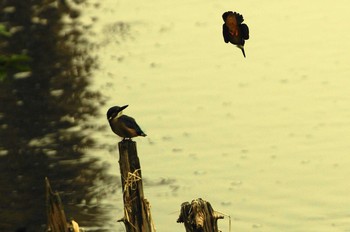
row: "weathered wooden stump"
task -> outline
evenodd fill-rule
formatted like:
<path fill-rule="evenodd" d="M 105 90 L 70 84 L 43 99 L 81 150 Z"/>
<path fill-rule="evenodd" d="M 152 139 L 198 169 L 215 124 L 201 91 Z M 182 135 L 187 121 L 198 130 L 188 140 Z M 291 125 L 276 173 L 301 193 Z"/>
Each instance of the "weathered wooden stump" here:
<path fill-rule="evenodd" d="M 124 222 L 127 232 L 150 232 L 155 231 L 151 215 L 149 202 L 144 198 L 142 179 L 140 164 L 137 154 L 136 146 L 136 142 L 129 140 L 124 140 L 118 143 L 119 149 L 119 162 L 121 174 L 122 187 L 123 191 L 124 213 L 124 217 L 118 221 Z"/>
<path fill-rule="evenodd" d="M 46 186 L 46 196 L 47 218 L 47 231 L 60 232 L 68 232 L 68 228 L 66 218 L 61 201 L 59 194 L 57 192 L 53 192 L 50 185 L 48 178 L 45 178 Z"/>
<path fill-rule="evenodd" d="M 223 219 L 224 217 L 220 214 L 218 212 L 214 211 L 210 203 L 199 198 L 190 202 L 192 203 L 186 202 L 182 203 L 181 207 L 181 211 L 179 217 L 177 221 L 179 223 L 184 223 L 185 228 L 187 232 L 219 232 L 217 224 L 217 219 Z"/>
<path fill-rule="evenodd" d="M 80 230 L 78 223 L 76 223 L 73 219 L 69 222 L 67 222 L 66 217 L 60 197 L 58 193 L 52 191 L 48 178 L 45 178 L 46 188 L 46 196 L 47 218 L 47 226 L 46 231 L 51 232 L 79 232 Z"/>

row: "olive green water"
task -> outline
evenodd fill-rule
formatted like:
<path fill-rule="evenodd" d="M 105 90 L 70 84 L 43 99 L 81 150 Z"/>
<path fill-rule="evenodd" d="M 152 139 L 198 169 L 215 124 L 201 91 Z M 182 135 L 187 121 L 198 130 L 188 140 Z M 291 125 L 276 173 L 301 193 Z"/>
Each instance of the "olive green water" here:
<path fill-rule="evenodd" d="M 162 178 L 176 180 L 168 187 L 146 187 L 145 192 L 152 205 L 154 220 L 159 231 L 184 231 L 181 225 L 175 225 L 180 203 L 200 197 L 210 201 L 216 210 L 232 216 L 232 231 L 348 231 L 350 227 L 350 186 L 347 179 L 349 175 L 350 107 L 350 73 L 349 62 L 350 35 L 345 29 L 349 16 L 346 12 L 348 2 L 316 1 L 270 1 L 266 2 L 246 1 L 219 2 L 215 1 L 186 1 L 173 3 L 161 1 L 146 3 L 124 1 L 112 2 L 104 4 L 104 29 L 115 26 L 121 21 L 128 25 L 128 31 L 123 41 L 116 42 L 116 31 L 104 31 L 100 36 L 109 42 L 102 50 L 103 67 L 96 82 L 108 97 L 107 105 L 129 104 L 126 114 L 133 115 L 149 136 L 145 138 L 136 139 L 141 159 L 144 177 L 154 180 Z M 222 13 L 228 10 L 238 11 L 243 14 L 252 36 L 246 43 L 246 60 L 237 48 L 224 43 L 221 35 Z M 223 231 L 228 231 L 228 218 L 219 222 Z M 114 140 L 114 136 L 107 132 L 104 139 Z"/>
<path fill-rule="evenodd" d="M 145 195 L 151 204 L 152 214 L 157 231 L 185 231 L 183 225 L 176 223 L 181 203 L 200 197 L 210 202 L 214 209 L 231 216 L 232 231 L 301 232 L 350 231 L 350 184 L 348 184 L 350 139 L 350 69 L 349 65 L 350 35 L 346 29 L 350 17 L 347 11 L 349 3 L 342 0 L 336 4 L 332 1 L 271 1 L 266 2 L 246 1 L 155 1 L 151 2 L 106 0 L 100 3 L 89 2 L 80 5 L 82 11 L 78 22 L 89 27 L 84 36 L 95 46 L 88 55 L 97 57 L 98 68 L 92 71 L 88 90 L 101 92 L 102 104 L 94 102 L 96 116 L 87 118 L 85 122 L 89 126 L 78 129 L 94 143 L 81 145 L 75 157 L 63 157 L 58 164 L 51 160 L 39 163 L 53 167 L 53 188 L 61 190 L 68 213 L 89 231 L 124 231 L 124 226 L 116 221 L 123 216 L 119 173 L 117 143 L 119 139 L 109 130 L 105 114 L 109 106 L 130 104 L 124 113 L 134 117 L 149 137 L 136 139 L 145 186 Z M 237 48 L 224 42 L 221 34 L 222 24 L 221 13 L 228 10 L 239 11 L 250 28 L 251 37 L 246 43 L 246 60 Z M 3 207 L 3 212 L 18 210 L 16 226 L 28 221 L 32 212 L 20 212 L 21 207 Z M 218 222 L 221 231 L 229 231 L 227 218 Z M 23 174 L 15 174 L 17 181 L 23 183 Z M 48 171 L 44 167 L 38 176 L 45 176 Z M 29 191 L 30 187 L 23 186 L 20 191 Z M 43 222 L 35 217 L 33 223 Z M 40 204 L 40 199 L 30 205 Z M 68 153 L 54 148 L 64 155 Z M 86 141 L 78 136 L 80 142 Z M 11 182 L 3 177 L 5 183 Z"/>

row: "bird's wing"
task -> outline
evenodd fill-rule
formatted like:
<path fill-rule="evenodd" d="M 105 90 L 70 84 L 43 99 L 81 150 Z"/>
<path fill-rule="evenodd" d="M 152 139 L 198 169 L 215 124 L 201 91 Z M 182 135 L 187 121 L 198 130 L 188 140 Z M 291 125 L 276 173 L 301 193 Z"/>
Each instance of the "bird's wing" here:
<path fill-rule="evenodd" d="M 229 38 L 229 31 L 226 25 L 224 23 L 223 26 L 223 36 L 225 43 L 228 43 L 230 39 Z"/>
<path fill-rule="evenodd" d="M 233 13 L 235 16 L 238 24 L 241 24 L 244 20 L 243 15 L 240 14 L 236 12 Z"/>
<path fill-rule="evenodd" d="M 136 131 L 138 135 L 141 135 L 145 133 L 141 130 L 141 129 L 136 122 L 134 118 L 131 117 L 126 115 L 122 115 L 121 117 L 126 126 L 129 128 L 135 129 L 135 131 Z"/>
<path fill-rule="evenodd" d="M 248 40 L 249 38 L 249 29 L 247 25 L 245 24 L 240 24 L 240 27 L 241 35 L 244 40 Z"/>

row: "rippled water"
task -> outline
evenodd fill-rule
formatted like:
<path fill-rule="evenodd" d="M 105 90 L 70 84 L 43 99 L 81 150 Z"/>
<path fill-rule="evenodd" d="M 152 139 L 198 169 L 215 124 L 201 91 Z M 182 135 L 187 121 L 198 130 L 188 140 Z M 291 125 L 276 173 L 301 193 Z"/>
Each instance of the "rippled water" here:
<path fill-rule="evenodd" d="M 15 177 L 16 183 L 9 185 L 13 178 L 1 178 L 2 186 L 7 186 L 1 194 L 2 203 L 6 195 L 19 193 L 20 206 L 3 207 L 2 219 L 12 211 L 13 224 L 0 224 L 4 229 L 14 225 L 45 224 L 45 210 L 42 199 L 33 200 L 36 217 L 30 212 L 24 212 L 26 195 L 35 186 L 35 194 L 43 194 L 40 179 L 49 173 L 53 179 L 52 187 L 62 192 L 63 199 L 68 215 L 76 220 L 89 231 L 124 231 L 124 226 L 116 221 L 122 217 L 122 194 L 120 186 L 117 144 L 119 140 L 108 128 L 105 113 L 110 106 L 128 104 L 125 114 L 134 116 L 149 137 L 136 139 L 145 186 L 145 196 L 151 202 L 153 219 L 158 231 L 184 231 L 183 225 L 176 223 L 181 203 L 200 197 L 210 202 L 215 209 L 232 217 L 232 231 L 350 231 L 350 201 L 348 196 L 350 186 L 347 182 L 349 159 L 350 116 L 349 97 L 349 61 L 350 36 L 344 29 L 348 20 L 347 2 L 317 1 L 278 1 L 260 2 L 252 1 L 224 2 L 209 1 L 145 2 L 115 1 L 109 0 L 102 3 L 89 1 L 80 5 L 81 11 L 77 25 L 87 30 L 81 36 L 87 38 L 92 49 L 87 53 L 99 67 L 89 72 L 87 90 L 102 95 L 84 103 L 84 107 L 97 106 L 84 117 L 84 127 L 78 127 L 78 138 L 71 140 L 74 130 L 65 130 L 63 135 L 70 143 L 63 143 L 57 135 L 52 149 L 63 156 L 55 159 L 42 149 L 16 167 L 21 153 L 15 148 L 13 156 L 3 155 L 1 168 Z M 246 43 L 246 60 L 237 48 L 224 43 L 221 36 L 222 12 L 235 9 L 243 14 L 251 32 L 251 38 Z M 17 109 L 8 120 L 37 108 Z M 222 231 L 228 231 L 228 217 L 218 222 Z M 33 139 L 30 133 L 24 137 L 25 144 Z M 77 126 L 78 122 L 69 120 L 68 128 Z M 90 145 L 73 146 L 84 142 L 89 137 Z M 47 125 L 59 120 L 60 116 L 49 120 Z M 72 112 L 80 112 L 75 105 Z M 39 162 L 43 152 L 45 161 Z M 50 134 L 56 135 L 55 127 Z M 75 156 L 73 151 L 79 151 L 79 155 Z"/>
<path fill-rule="evenodd" d="M 184 231 L 183 225 L 175 224 L 180 203 L 201 197 L 209 201 L 216 210 L 232 216 L 232 231 L 348 231 L 350 226 L 349 217 L 350 201 L 348 195 L 350 187 L 345 179 L 348 175 L 350 123 L 348 63 L 349 34 L 344 31 L 345 22 L 348 17 L 344 8 L 348 3 L 334 5 L 331 1 L 258 2 L 248 1 L 235 2 L 195 1 L 172 2 L 156 1 L 151 4 L 146 2 L 112 1 L 100 7 L 105 17 L 101 17 L 99 35 L 107 43 L 101 49 L 103 53 L 99 78 L 95 81 L 109 98 L 106 105 L 130 104 L 125 113 L 134 116 L 149 136 L 145 139 L 137 139 L 144 178 L 155 180 L 162 178 L 176 180 L 165 187 L 145 186 L 145 194 L 153 206 L 153 215 L 158 231 Z M 243 14 L 251 32 L 251 37 L 246 44 L 247 59 L 243 59 L 239 50 L 223 42 L 221 35 L 222 11 L 236 10 Z M 121 21 L 127 30 L 123 39 L 117 39 Z M 228 219 L 219 222 L 223 231 L 228 231 Z M 102 139 L 114 141 L 114 136 L 108 133 Z"/>
<path fill-rule="evenodd" d="M 11 35 L 1 39 L 1 54 L 10 57 L 16 55 L 24 55 L 29 58 L 28 69 L 23 72 L 20 65 L 9 65 L 7 77 L 0 82 L 0 95 L 1 99 L 0 114 L 1 136 L 0 145 L 0 166 L 3 174 L 0 180 L 1 187 L 0 196 L 0 231 L 14 231 L 18 229 L 29 231 L 43 231 L 46 218 L 44 178 L 48 177 L 54 190 L 59 190 L 68 218 L 72 217 L 88 227 L 95 226 L 99 231 L 111 229 L 104 213 L 110 211 L 110 204 L 102 202 L 106 195 L 111 196 L 121 186 L 108 172 L 108 165 L 93 154 L 94 150 L 105 145 L 96 143 L 89 135 L 93 130 L 102 130 L 94 124 L 89 123 L 87 119 L 96 117 L 98 106 L 103 102 L 99 92 L 88 89 L 91 79 L 91 70 L 96 68 L 97 62 L 90 52 L 90 45 L 94 45 L 82 34 L 83 28 L 78 21 L 80 4 L 69 5 L 49 3 L 38 0 L 29 2 L 15 1 L 1 1 L 1 21 Z M 118 207 L 113 205 L 113 210 Z"/>

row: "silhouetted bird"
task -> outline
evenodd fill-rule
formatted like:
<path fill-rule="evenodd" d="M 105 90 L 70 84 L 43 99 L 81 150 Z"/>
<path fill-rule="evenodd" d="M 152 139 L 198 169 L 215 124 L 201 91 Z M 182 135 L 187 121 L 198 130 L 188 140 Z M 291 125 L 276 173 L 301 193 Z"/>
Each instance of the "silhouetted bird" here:
<path fill-rule="evenodd" d="M 247 25 L 242 23 L 244 20 L 242 15 L 236 12 L 228 11 L 222 15 L 222 17 L 225 23 L 223 25 L 223 34 L 224 40 L 227 44 L 229 42 L 235 45 L 242 50 L 244 57 L 246 57 L 244 48 L 245 40 L 249 40 L 249 29 Z"/>
<path fill-rule="evenodd" d="M 129 106 L 127 105 L 121 107 L 117 106 L 114 106 L 110 108 L 107 112 L 107 118 L 109 122 L 111 128 L 113 132 L 124 139 L 130 139 L 133 137 L 142 136 L 146 136 L 146 135 L 141 129 L 136 122 L 134 118 L 122 114 L 123 109 L 124 109 Z"/>

